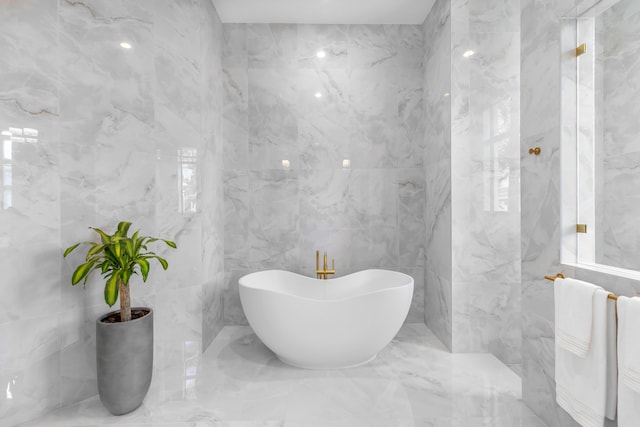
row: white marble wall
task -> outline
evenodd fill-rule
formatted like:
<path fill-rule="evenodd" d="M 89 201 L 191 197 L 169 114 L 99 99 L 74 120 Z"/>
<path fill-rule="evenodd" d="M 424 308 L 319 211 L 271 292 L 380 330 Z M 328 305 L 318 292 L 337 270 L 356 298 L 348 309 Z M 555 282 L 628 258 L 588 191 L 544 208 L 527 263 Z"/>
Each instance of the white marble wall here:
<path fill-rule="evenodd" d="M 491 352 L 507 364 L 520 364 L 520 189 L 519 184 L 520 170 L 520 90 L 520 0 L 451 0 L 452 41 L 452 86 L 451 90 L 452 118 L 451 186 L 452 190 L 453 334 L 452 350 L 456 352 Z"/>
<path fill-rule="evenodd" d="M 425 306 L 425 320 L 427 325 L 450 350 L 452 346 L 452 272 L 451 185 L 451 70 L 451 0 L 437 0 L 423 25 L 425 38 L 424 75 L 425 150 L 426 199 L 425 212 L 426 233 Z"/>
<path fill-rule="evenodd" d="M 596 141 L 601 157 L 597 158 L 601 163 L 597 196 L 600 216 L 596 219 L 600 231 L 596 245 L 598 251 L 596 262 L 633 270 L 640 270 L 640 233 L 636 227 L 640 206 L 640 199 L 636 190 L 640 185 L 640 176 L 635 169 L 640 159 L 640 123 L 637 119 L 640 113 L 640 105 L 638 101 L 640 86 L 640 2 L 629 0 L 622 0 L 596 19 L 597 65 L 601 76 L 596 87 L 596 97 L 601 115 L 597 124 Z"/>
<path fill-rule="evenodd" d="M 523 399 L 528 406 L 550 426 L 572 426 L 572 420 L 555 403 L 554 363 L 554 336 L 553 287 L 542 276 L 560 272 L 560 142 L 561 138 L 560 83 L 561 50 L 560 45 L 560 17 L 575 5 L 573 0 L 522 0 L 521 27 L 521 50 L 527 54 L 521 56 L 521 159 L 522 215 L 521 219 L 522 241 L 522 313 Z M 526 150 L 539 145 L 543 151 L 539 157 L 529 156 Z"/>
<path fill-rule="evenodd" d="M 560 150 L 574 152 L 574 148 L 560 145 L 573 143 L 563 134 L 575 137 L 575 113 L 561 111 L 561 98 L 576 97 L 575 87 L 576 81 L 564 76 L 565 80 L 561 82 L 561 67 L 566 65 L 575 69 L 575 26 L 564 32 L 560 31 L 561 17 L 579 5 L 584 6 L 591 1 L 522 0 L 522 28 L 521 49 L 528 54 L 521 56 L 521 127 L 522 137 L 521 156 L 523 160 L 521 172 L 522 206 L 522 249 L 523 401 L 551 427 L 578 426 L 555 402 L 554 360 L 554 310 L 553 287 L 542 276 L 562 272 L 567 276 L 593 282 L 620 295 L 634 295 L 640 288 L 639 282 L 600 273 L 560 265 L 561 239 L 561 183 Z M 533 146 L 540 146 L 543 152 L 539 157 L 529 157 L 527 150 Z M 606 426 L 615 426 L 610 421 Z"/>
<path fill-rule="evenodd" d="M 491 352 L 508 364 L 520 364 L 520 299 L 519 108 L 519 1 L 496 0 L 488 8 L 485 2 L 469 0 L 436 1 L 424 25 L 426 53 L 425 58 L 425 89 L 427 189 L 426 219 L 427 225 L 426 317 L 428 326 L 455 352 Z M 464 57 L 466 51 L 474 51 L 470 57 Z"/>
<path fill-rule="evenodd" d="M 423 136 L 422 73 L 423 39 L 420 26 L 374 25 L 324 25 L 224 24 L 224 67 L 225 89 L 224 120 L 225 256 L 226 284 L 224 313 L 226 324 L 240 324 L 246 322 L 238 298 L 237 279 L 245 273 L 272 268 L 285 269 L 314 276 L 316 248 L 335 258 L 337 276 L 368 268 L 388 268 L 402 271 L 414 276 L 417 285 L 408 321 L 423 321 L 424 231 L 425 170 L 423 166 Z M 326 58 L 318 58 L 316 54 L 322 48 L 326 53 Z M 282 160 L 289 160 L 289 168 L 283 168 Z M 348 168 L 342 167 L 345 159 L 351 162 Z"/>
<path fill-rule="evenodd" d="M 13 139 L 10 151 L 2 155 L 5 172 L 1 181 L 6 198 L 0 210 L 0 266 L 3 295 L 0 313 L 0 424 L 13 425 L 39 415 L 55 407 L 75 402 L 96 393 L 94 323 L 97 316 L 107 311 L 100 279 L 93 277 L 86 289 L 70 287 L 70 275 L 81 254 L 63 262 L 61 250 L 75 241 L 94 239 L 87 226 L 113 227 L 121 219 L 130 220 L 145 233 L 176 239 L 179 251 L 164 251 L 171 268 L 164 274 L 157 267 L 146 284 L 132 283 L 132 304 L 153 306 L 156 316 L 156 363 L 159 367 L 203 349 L 221 327 L 222 234 L 221 133 L 221 106 L 222 92 L 221 79 L 221 25 L 213 6 L 206 0 L 179 2 L 145 0 L 140 2 L 27 0 L 3 2 L 0 6 L 0 129 L 12 131 L 1 139 Z M 37 141 L 21 140 L 18 129 L 37 129 Z M 127 40 L 134 48 L 124 51 L 118 43 Z"/>

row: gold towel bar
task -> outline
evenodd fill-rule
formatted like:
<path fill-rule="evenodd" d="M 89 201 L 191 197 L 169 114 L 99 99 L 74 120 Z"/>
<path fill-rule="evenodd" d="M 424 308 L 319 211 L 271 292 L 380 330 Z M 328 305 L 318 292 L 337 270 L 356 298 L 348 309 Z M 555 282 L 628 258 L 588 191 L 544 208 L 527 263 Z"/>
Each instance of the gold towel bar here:
<path fill-rule="evenodd" d="M 544 278 L 551 281 L 555 281 L 555 279 L 559 278 L 563 279 L 566 277 L 562 274 L 560 273 L 554 276 L 544 276 Z M 616 300 L 619 298 L 617 296 L 613 294 L 609 294 L 607 299 Z"/>

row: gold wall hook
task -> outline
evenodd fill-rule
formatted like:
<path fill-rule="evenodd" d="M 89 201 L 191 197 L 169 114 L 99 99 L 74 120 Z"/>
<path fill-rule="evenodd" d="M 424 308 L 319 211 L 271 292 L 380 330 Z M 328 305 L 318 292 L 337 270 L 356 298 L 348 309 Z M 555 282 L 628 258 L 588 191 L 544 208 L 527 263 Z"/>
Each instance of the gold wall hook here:
<path fill-rule="evenodd" d="M 578 57 L 586 53 L 587 53 L 587 46 L 585 42 L 577 47 L 575 51 L 576 55 L 576 57 Z"/>
<path fill-rule="evenodd" d="M 540 155 L 541 151 L 541 149 L 540 147 L 536 147 L 534 148 L 530 148 L 528 151 L 530 155 L 536 155 L 536 156 Z"/>

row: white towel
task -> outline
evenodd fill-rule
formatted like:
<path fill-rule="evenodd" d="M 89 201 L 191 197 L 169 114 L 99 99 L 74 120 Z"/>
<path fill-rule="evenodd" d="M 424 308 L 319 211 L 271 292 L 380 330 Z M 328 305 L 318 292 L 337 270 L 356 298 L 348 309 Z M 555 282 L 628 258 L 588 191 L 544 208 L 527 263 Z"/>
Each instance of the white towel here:
<path fill-rule="evenodd" d="M 618 395 L 618 427 L 637 427 L 640 423 L 640 298 L 629 298 L 620 296 L 618 300 L 618 350 L 619 372 Z"/>
<path fill-rule="evenodd" d="M 562 323 L 575 320 L 559 314 L 564 309 L 581 315 L 576 317 L 592 325 L 590 337 L 580 339 L 589 342 L 588 354 L 582 357 L 567 349 L 556 340 L 556 357 L 555 374 L 557 403 L 584 427 L 603 427 L 605 416 L 613 418 L 615 414 L 615 375 L 607 375 L 611 372 L 615 372 L 615 359 L 611 349 L 615 350 L 615 337 L 607 337 L 615 331 L 615 304 L 607 302 L 609 293 L 597 286 L 591 301 L 582 297 L 577 300 L 555 299 L 556 331 L 564 327 L 564 331 L 578 329 Z M 582 311 L 591 311 L 591 316 L 583 316 Z M 579 303 L 584 306 L 572 308 Z M 583 326 L 580 330 L 588 329 Z M 589 287 L 595 286 L 589 283 Z"/>
<path fill-rule="evenodd" d="M 568 279 L 555 279 L 554 284 L 554 298 L 556 303 L 555 316 L 555 339 L 557 344 L 577 355 L 583 357 L 587 355 L 591 344 L 593 323 L 593 298 L 595 291 L 602 288 L 587 282 L 566 278 Z"/>

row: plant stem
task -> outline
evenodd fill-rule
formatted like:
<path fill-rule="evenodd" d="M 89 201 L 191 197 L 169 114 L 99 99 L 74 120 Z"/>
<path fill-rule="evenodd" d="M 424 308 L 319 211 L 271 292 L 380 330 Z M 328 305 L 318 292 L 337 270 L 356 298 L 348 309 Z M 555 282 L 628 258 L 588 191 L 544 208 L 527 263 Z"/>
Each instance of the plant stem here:
<path fill-rule="evenodd" d="M 119 293 L 121 318 L 121 322 L 131 321 L 130 290 L 128 284 L 125 284 L 121 279 L 119 282 Z"/>

